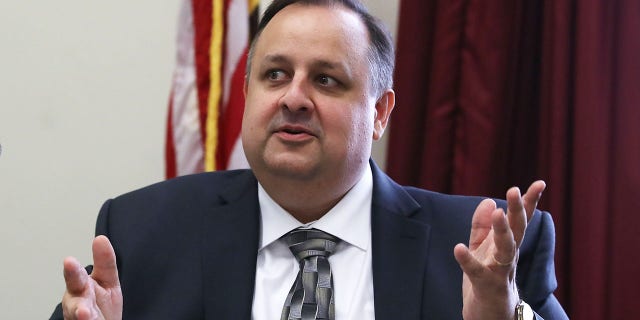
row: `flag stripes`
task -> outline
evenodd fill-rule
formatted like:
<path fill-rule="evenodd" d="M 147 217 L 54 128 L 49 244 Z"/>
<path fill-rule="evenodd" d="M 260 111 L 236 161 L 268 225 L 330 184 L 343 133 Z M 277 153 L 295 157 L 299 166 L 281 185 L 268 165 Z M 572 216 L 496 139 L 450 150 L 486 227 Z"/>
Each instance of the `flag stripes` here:
<path fill-rule="evenodd" d="M 259 0 L 184 0 L 179 20 L 178 33 L 178 52 L 167 121 L 166 160 L 166 177 L 170 178 L 185 174 L 205 171 L 247 167 L 247 163 L 243 153 L 240 138 L 241 121 L 244 108 L 243 83 L 248 49 L 251 33 L 257 22 Z"/>

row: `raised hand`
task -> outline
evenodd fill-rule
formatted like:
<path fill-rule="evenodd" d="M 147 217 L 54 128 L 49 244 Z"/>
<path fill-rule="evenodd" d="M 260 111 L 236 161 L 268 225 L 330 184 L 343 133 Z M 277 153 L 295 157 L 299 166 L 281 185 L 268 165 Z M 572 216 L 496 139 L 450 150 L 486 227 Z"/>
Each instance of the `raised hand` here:
<path fill-rule="evenodd" d="M 86 271 L 75 258 L 69 257 L 64 260 L 64 276 L 66 284 L 66 290 L 62 302 L 64 320 L 83 320 L 104 319 L 109 320 L 122 318 L 122 296 L 116 264 L 115 252 L 106 236 L 99 236 L 94 239 L 92 247 L 94 264 L 92 275 L 88 275 Z"/>
<path fill-rule="evenodd" d="M 522 197 L 519 189 L 515 187 L 509 189 L 506 194 L 507 204 L 507 211 L 506 216 L 502 209 L 496 207 L 496 203 L 490 199 L 483 200 L 477 207 L 472 220 L 469 248 L 462 244 L 458 244 L 454 249 L 454 254 L 464 273 L 463 278 L 463 316 L 465 320 L 490 319 L 515 319 L 515 308 L 519 301 L 519 297 L 515 281 L 515 275 L 519 248 L 524 236 L 527 224 L 533 213 L 546 186 L 543 181 L 535 181 Z"/>

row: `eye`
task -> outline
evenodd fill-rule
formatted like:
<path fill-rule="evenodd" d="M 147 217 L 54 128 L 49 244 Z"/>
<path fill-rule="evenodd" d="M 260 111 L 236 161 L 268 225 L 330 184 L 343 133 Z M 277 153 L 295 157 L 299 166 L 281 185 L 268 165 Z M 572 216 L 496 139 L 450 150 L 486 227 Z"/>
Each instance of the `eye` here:
<path fill-rule="evenodd" d="M 325 75 L 320 75 L 319 77 L 318 75 L 317 82 L 321 85 L 327 87 L 334 87 L 340 84 L 339 83 L 339 82 L 333 78 L 329 76 Z"/>
<path fill-rule="evenodd" d="M 286 76 L 285 72 L 281 70 L 268 70 L 266 74 L 266 78 L 271 81 L 278 81 L 283 80 Z"/>

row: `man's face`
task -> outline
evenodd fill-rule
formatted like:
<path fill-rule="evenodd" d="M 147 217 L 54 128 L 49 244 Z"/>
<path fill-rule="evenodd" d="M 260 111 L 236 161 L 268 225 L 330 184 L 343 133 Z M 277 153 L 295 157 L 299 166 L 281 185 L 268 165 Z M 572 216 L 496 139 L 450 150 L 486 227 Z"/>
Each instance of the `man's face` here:
<path fill-rule="evenodd" d="M 369 45 L 368 34 L 364 25 L 357 15 L 341 7 L 308 6 L 292 4 L 277 13 L 263 31 L 255 47 L 251 68 L 246 84 L 246 106 L 243 120 L 242 139 L 246 156 L 257 175 L 282 176 L 297 179 L 349 179 L 349 175 L 358 175 L 369 157 L 376 116 L 376 98 L 370 89 L 367 53 Z"/>

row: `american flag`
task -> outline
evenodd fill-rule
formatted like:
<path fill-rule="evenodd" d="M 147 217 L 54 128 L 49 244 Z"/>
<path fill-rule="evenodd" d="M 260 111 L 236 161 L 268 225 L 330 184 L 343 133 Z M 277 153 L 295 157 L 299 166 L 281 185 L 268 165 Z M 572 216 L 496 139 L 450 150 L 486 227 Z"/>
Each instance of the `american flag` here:
<path fill-rule="evenodd" d="M 241 120 L 244 108 L 243 81 L 248 49 L 253 32 L 257 23 L 259 0 L 183 0 L 178 23 L 176 64 L 169 104 L 165 155 L 166 159 L 166 177 L 170 178 L 181 175 L 205 171 L 230 169 L 248 167 L 242 148 L 240 137 Z"/>

